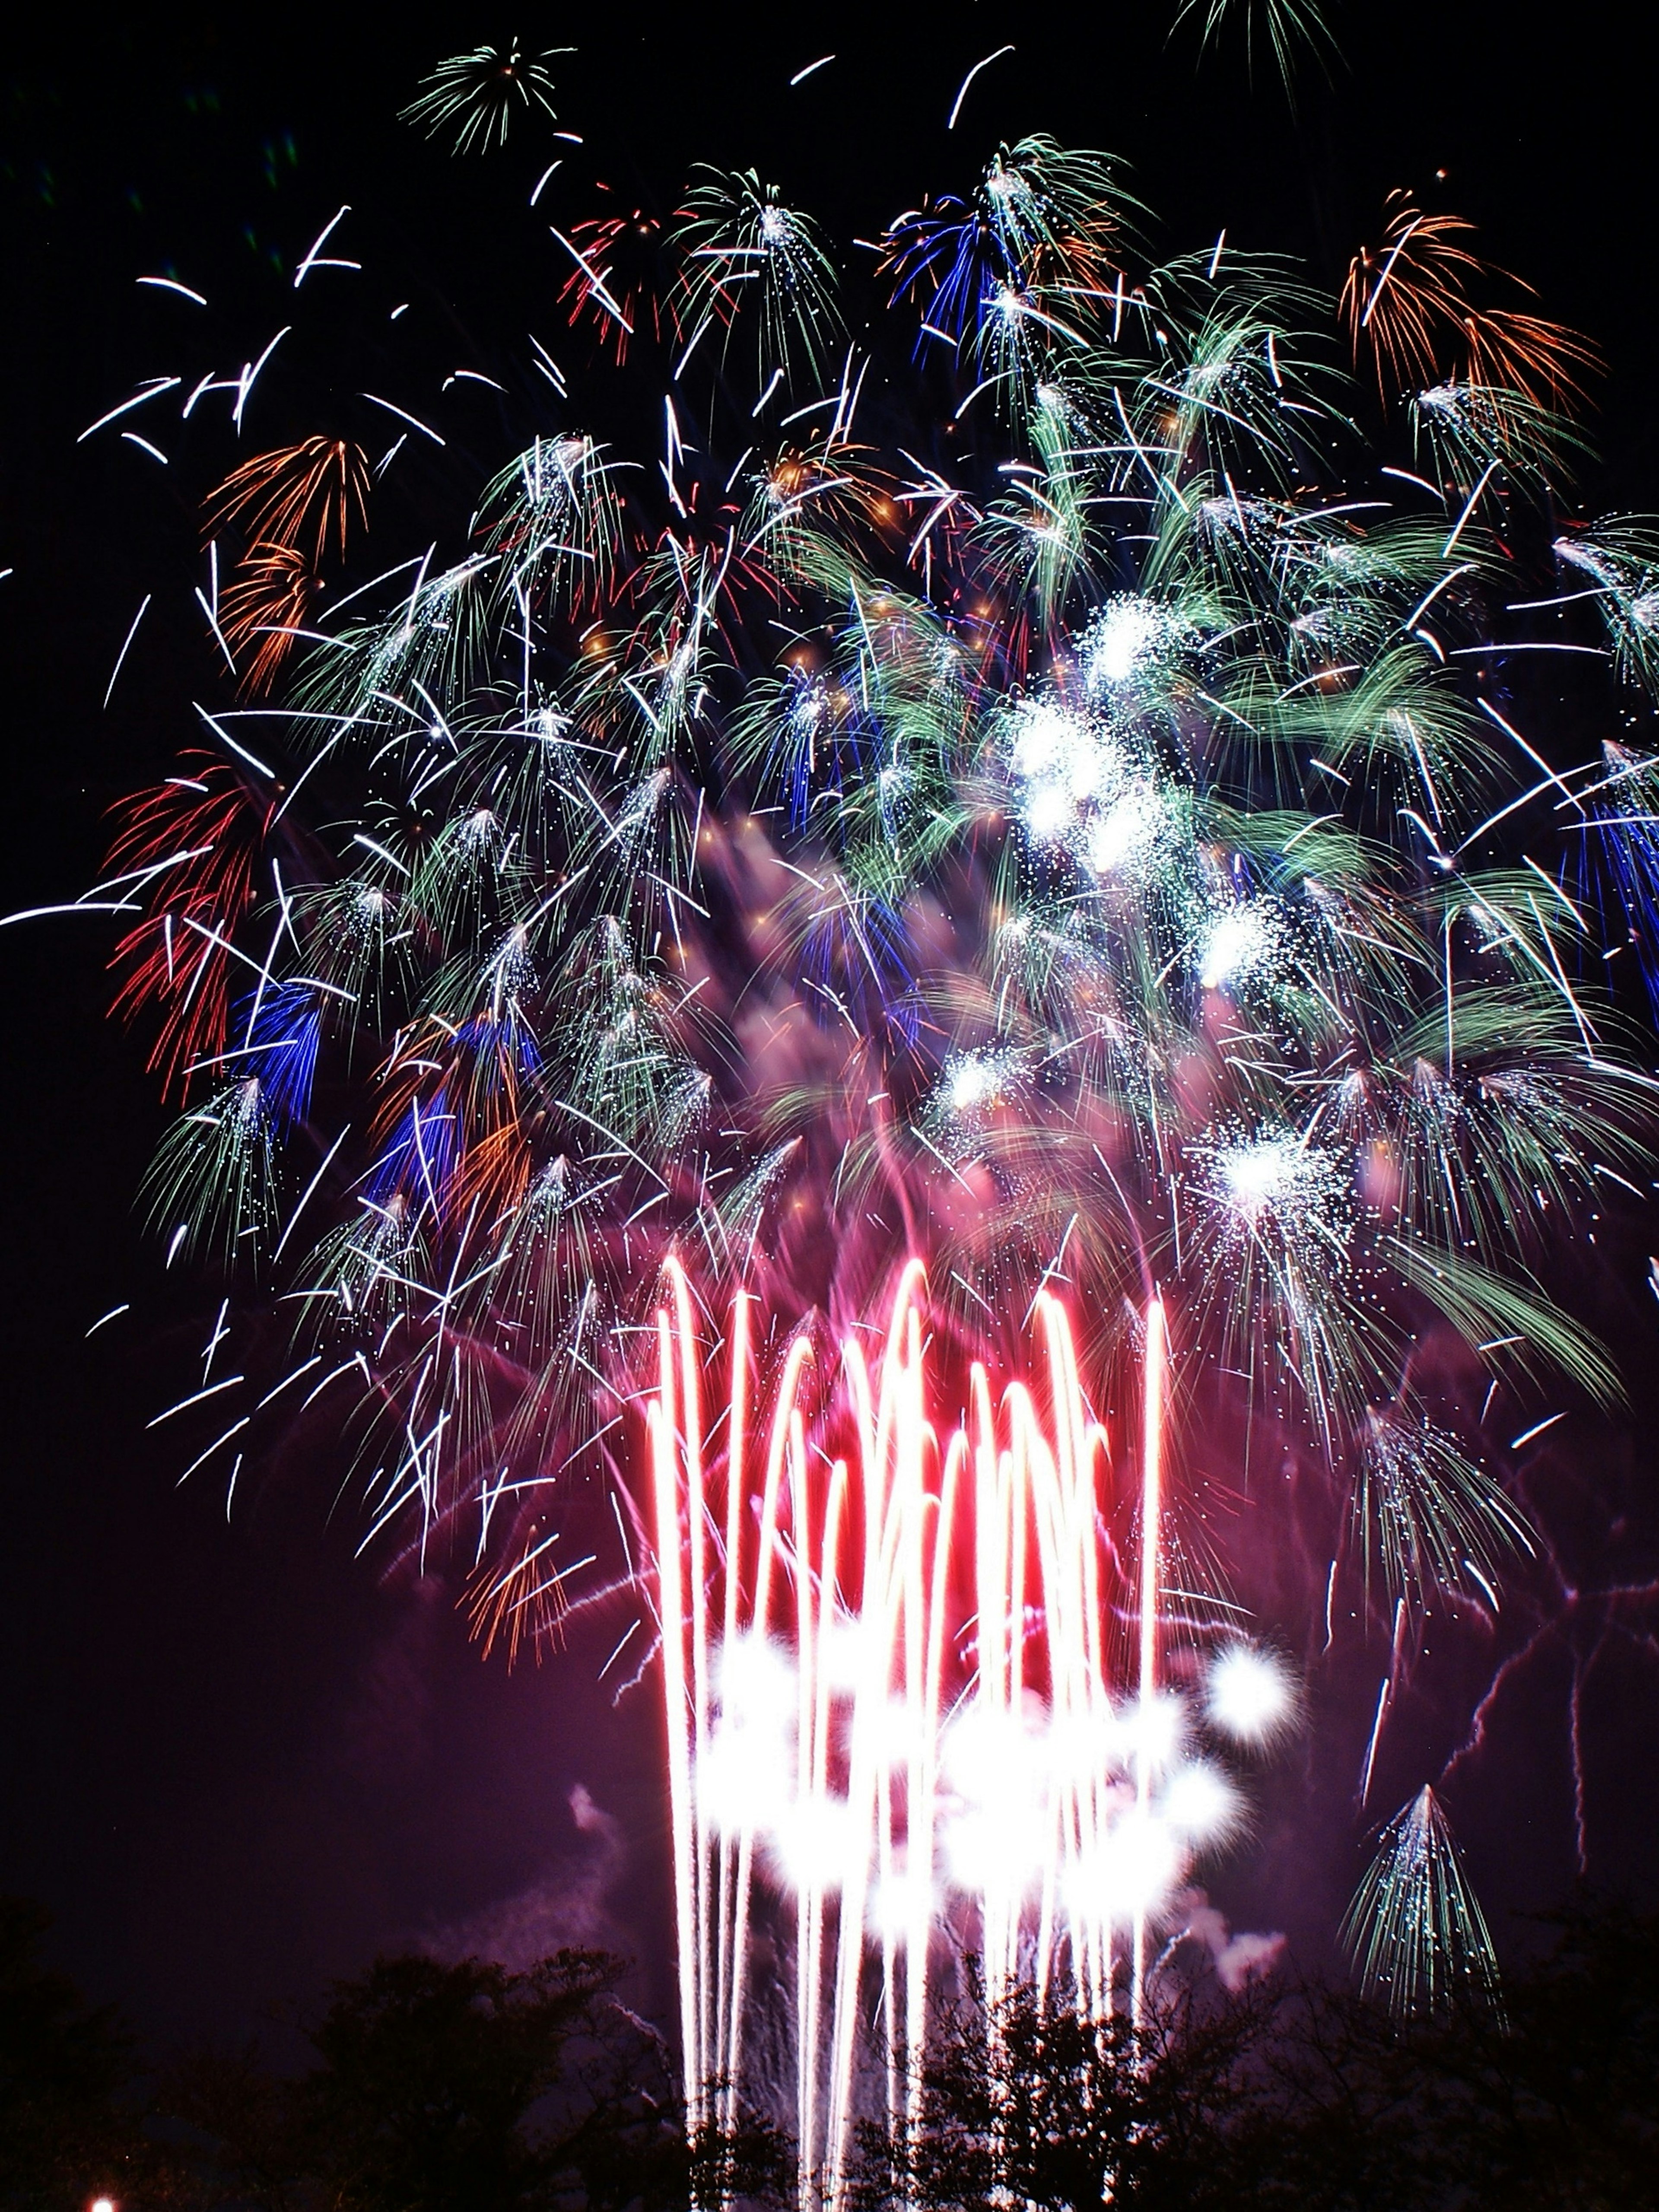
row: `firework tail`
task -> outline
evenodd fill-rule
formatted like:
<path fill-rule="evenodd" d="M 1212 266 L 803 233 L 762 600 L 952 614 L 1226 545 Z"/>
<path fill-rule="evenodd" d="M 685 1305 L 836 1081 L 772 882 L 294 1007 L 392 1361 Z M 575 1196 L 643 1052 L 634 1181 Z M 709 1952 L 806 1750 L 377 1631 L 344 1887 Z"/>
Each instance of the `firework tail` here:
<path fill-rule="evenodd" d="M 1157 1687 L 1159 1544 L 1163 1436 L 1167 1352 L 1167 1326 L 1161 1298 L 1154 1296 L 1147 1308 L 1143 1400 L 1141 1536 L 1138 1685 L 1144 1721 L 1148 1718 Z M 1133 1929 L 1132 2011 L 1134 2026 L 1140 2027 L 1144 2007 L 1146 1921 L 1144 1914 L 1139 1914 Z M 1144 1739 L 1136 1776 L 1137 1805 L 1143 1821 L 1150 1806 L 1151 1763 Z"/>
<path fill-rule="evenodd" d="M 796 2098 L 804 2208 L 839 2198 L 860 2084 L 860 2026 L 866 1955 L 880 1958 L 879 2045 L 890 2128 L 915 2127 L 929 2018 L 929 1955 L 941 1900 L 940 1829 L 961 1810 L 944 1780 L 953 1723 L 978 1730 L 982 1759 L 1027 1735 L 1031 1698 L 1046 1691 L 1051 1759 L 1035 1834 L 994 1838 L 965 1881 L 978 1915 L 988 2029 L 1022 1973 L 1099 2018 L 1115 2003 L 1114 1926 L 1128 1917 L 1109 1877 L 1109 1835 L 1124 1816 L 1104 1620 L 1107 1589 L 1100 1533 L 1113 1471 L 1107 1436 L 1085 1399 L 1066 1310 L 1045 1293 L 1036 1307 L 1042 1388 L 1011 1383 L 996 1407 L 984 1365 L 972 1367 L 967 1419 L 942 1432 L 931 1413 L 921 1267 L 904 1269 L 874 1375 L 856 1340 L 842 1346 L 840 1375 L 854 1449 L 833 1458 L 817 1447 L 804 1397 L 812 1351 L 803 1335 L 784 1352 L 763 1455 L 751 1456 L 749 1300 L 740 1292 L 732 1311 L 724 1467 L 713 1480 L 704 1455 L 703 1345 L 684 1272 L 671 1261 L 657 1321 L 658 1377 L 645 1408 L 654 1518 L 685 2097 L 692 2127 L 734 2118 L 749 1996 L 746 1948 L 758 1842 L 766 1826 L 794 1837 Z M 793 1759 L 787 1804 L 766 1813 L 713 1802 L 710 1757 L 744 1725 L 733 1671 L 739 1657 L 769 1652 L 784 1628 L 784 1584 L 793 1584 Z M 1157 1693 L 1158 1534 L 1166 1339 L 1160 1301 L 1147 1308 L 1134 1820 L 1149 1822 L 1153 1753 L 1146 1718 Z M 1133 1899 L 1133 2002 L 1143 2002 L 1145 1895 Z M 949 1680 L 974 1639 L 969 1679 Z"/>

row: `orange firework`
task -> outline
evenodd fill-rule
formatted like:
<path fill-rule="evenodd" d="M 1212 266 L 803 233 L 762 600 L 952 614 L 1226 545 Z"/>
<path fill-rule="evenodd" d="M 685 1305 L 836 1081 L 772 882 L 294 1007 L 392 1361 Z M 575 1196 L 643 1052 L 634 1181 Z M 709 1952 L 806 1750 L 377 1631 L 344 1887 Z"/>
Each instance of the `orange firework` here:
<path fill-rule="evenodd" d="M 1483 269 L 1480 258 L 1457 240 L 1475 229 L 1466 219 L 1452 215 L 1426 216 L 1405 191 L 1395 191 L 1388 197 L 1382 241 L 1377 247 L 1362 246 L 1349 266 L 1340 307 L 1357 363 L 1368 354 L 1381 392 L 1433 381 L 1439 371 L 1435 342 L 1449 325 L 1457 325 L 1467 310 L 1466 280 Z"/>
<path fill-rule="evenodd" d="M 349 441 L 318 435 L 253 456 L 232 472 L 204 502 L 204 524 L 210 537 L 233 524 L 246 534 L 249 546 L 222 598 L 221 630 L 232 653 L 257 641 L 252 661 L 243 675 L 250 691 L 266 692 L 289 654 L 321 588 L 320 567 L 331 543 L 343 557 L 352 514 L 366 527 L 368 474 L 362 450 Z"/>
<path fill-rule="evenodd" d="M 1600 357 L 1589 341 L 1564 325 L 1519 311 L 1499 309 L 1470 313 L 1464 318 L 1465 377 L 1470 382 L 1518 391 L 1538 405 L 1552 401 L 1559 406 L 1583 395 L 1583 374 L 1600 368 Z"/>
<path fill-rule="evenodd" d="M 319 566 L 331 536 L 343 556 L 351 513 L 366 528 L 368 476 L 363 452 L 351 441 L 318 435 L 252 457 L 235 470 L 204 501 L 205 524 L 210 535 L 232 522 L 239 526 L 256 549 L 275 545 L 307 552 L 313 566 Z"/>
<path fill-rule="evenodd" d="M 1356 363 L 1368 360 L 1381 396 L 1434 383 L 1450 374 L 1467 383 L 1513 391 L 1536 404 L 1582 394 L 1581 375 L 1598 364 L 1589 342 L 1565 325 L 1511 309 L 1480 307 L 1470 298 L 1470 286 L 1485 278 L 1520 282 L 1486 263 L 1464 243 L 1476 227 L 1461 216 L 1425 213 L 1407 191 L 1396 190 L 1386 200 L 1383 236 L 1376 246 L 1362 246 L 1350 264 L 1340 307 Z"/>
<path fill-rule="evenodd" d="M 320 581 L 296 547 L 262 540 L 252 546 L 222 594 L 220 607 L 220 628 L 233 655 L 249 644 L 255 647 L 252 660 L 242 672 L 246 690 L 259 695 L 267 692 L 292 647 L 321 588 Z"/>

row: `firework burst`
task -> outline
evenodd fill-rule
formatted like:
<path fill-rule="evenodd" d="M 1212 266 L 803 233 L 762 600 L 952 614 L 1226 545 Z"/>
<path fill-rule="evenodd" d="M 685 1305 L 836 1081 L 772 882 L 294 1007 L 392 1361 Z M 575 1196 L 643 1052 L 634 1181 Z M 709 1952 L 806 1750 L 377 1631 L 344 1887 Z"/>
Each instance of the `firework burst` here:
<path fill-rule="evenodd" d="M 454 152 L 483 151 L 505 144 L 512 122 L 518 114 L 539 111 L 553 118 L 553 80 L 544 64 L 568 49 L 549 49 L 527 56 L 515 37 L 501 47 L 484 46 L 445 59 L 422 81 L 423 90 L 401 113 L 402 118 L 423 127 L 428 137 L 451 136 Z"/>
<path fill-rule="evenodd" d="M 118 1005 L 153 1026 L 155 1064 L 181 1101 L 146 1201 L 170 1254 L 189 1250 L 227 1279 L 224 1296 L 297 1316 L 292 1363 L 201 1462 L 257 1449 L 261 1421 L 333 1393 L 347 1425 L 371 1533 L 402 1556 L 459 1555 L 476 1628 L 508 1650 L 540 1646 L 577 1615 L 632 1613 L 611 1660 L 660 1658 L 667 1696 L 692 2105 L 738 2057 L 746 1874 L 757 1852 L 802 1900 L 799 2109 L 837 2158 L 851 2098 L 865 1893 L 891 1879 L 906 1976 L 925 2013 L 928 1953 L 943 1893 L 980 1899 L 979 1939 L 1004 1978 L 1064 1971 L 1086 2008 L 1144 1998 L 1142 1919 L 1157 1918 L 1194 1853 L 1236 1825 L 1224 1776 L 1186 1753 L 1159 1763 L 1133 1732 L 1181 1690 L 1175 1734 L 1267 1741 L 1292 1716 L 1289 1680 L 1263 1652 L 1222 1632 L 1241 1613 L 1223 1563 L 1184 1525 L 1161 1424 L 1250 1465 L 1298 1469 L 1322 1534 L 1306 1621 L 1347 1577 L 1364 1632 L 1392 1638 L 1391 1684 L 1430 1610 L 1492 1607 L 1534 1539 L 1487 1416 L 1506 1403 L 1526 1436 L 1619 1387 L 1604 1349 L 1551 1294 L 1553 1262 L 1608 1182 L 1649 1170 L 1654 1086 L 1595 975 L 1604 878 L 1632 921 L 1659 913 L 1650 760 L 1551 764 L 1536 731 L 1536 696 L 1477 673 L 1546 641 L 1496 635 L 1522 595 L 1542 489 L 1568 482 L 1580 342 L 1510 312 L 1470 307 L 1478 266 L 1455 219 L 1392 210 L 1338 307 L 1279 264 L 1212 249 L 1158 258 L 1107 155 L 1038 136 L 920 201 L 878 243 L 892 317 L 854 340 L 826 234 L 757 173 L 700 170 L 665 224 L 607 198 L 566 217 L 553 242 L 572 330 L 598 341 L 589 374 L 536 343 L 520 390 L 546 387 L 453 513 L 416 472 L 434 402 L 365 394 L 356 436 L 319 434 L 204 471 L 209 529 L 246 550 L 223 596 L 199 592 L 208 647 L 260 697 L 203 707 L 205 749 L 128 805 L 93 902 L 125 915 Z M 912 1419 L 903 1663 L 867 1692 L 910 1699 L 908 1802 L 934 1805 L 957 1720 L 1001 1696 L 1046 1823 L 1016 1882 L 939 1877 L 830 1716 L 840 1596 L 823 1480 L 866 1516 L 863 1573 L 896 1490 L 881 1430 L 847 1416 L 803 1370 L 897 1310 L 882 1380 L 847 1356 L 858 1420 L 891 1388 Z M 1484 1929 L 1426 1790 L 1355 1905 L 1364 1973 L 1393 2002 L 1438 2004 L 1449 1978 L 1486 1973 Z M 1003 1539 L 1042 1551 L 1043 1717 L 988 1686 L 953 1605 Z M 1619 680 L 1650 680 L 1653 526 L 1627 520 L 1561 532 L 1549 581 L 1565 574 L 1605 620 Z M 498 144 L 517 106 L 546 105 L 539 64 L 483 49 L 444 65 L 416 118 Z M 744 1564 L 740 1430 L 762 1394 L 777 1408 L 762 1517 L 787 1475 L 787 1545 L 770 1522 L 757 1571 L 793 1609 L 778 1649 Z M 1157 1407 L 1138 1462 L 1139 1534 L 1080 1504 L 1115 1407 Z M 734 1298 L 723 1537 L 707 1521 L 691 1413 Z M 550 1520 L 582 1479 L 615 1507 L 629 1565 L 602 1576 Z M 787 1753 L 765 1817 L 743 1810 L 744 1699 L 773 1699 Z M 835 1879 L 787 1869 L 804 1806 L 846 1845 Z M 1081 1711 L 1117 1749 L 1057 1782 L 1054 1733 Z M 918 1269 L 934 1375 L 963 1393 L 971 1417 L 934 1428 L 923 1386 Z M 987 1376 L 1016 1375 L 1044 1331 L 1047 1394 L 991 1407 Z M 1342 332 L 1386 404 L 1374 447 L 1357 431 Z M 952 1566 L 942 1484 L 988 1484 Z M 939 1849 L 973 1861 L 967 1783 L 939 1814 Z M 421 527 L 406 539 L 380 523 L 393 471 Z M 1030 1479 L 1019 1501 L 992 1493 L 1011 1452 Z M 889 2018 L 892 2073 L 921 2031 Z"/>
<path fill-rule="evenodd" d="M 1443 2013 L 1468 1993 L 1494 2009 L 1500 2004 L 1495 1958 L 1486 1920 L 1467 1880 L 1448 1820 L 1432 1789 L 1426 1786 L 1384 1826 L 1376 1860 L 1361 1885 L 1341 1932 L 1366 1989 L 1386 2002 L 1395 2020 Z"/>
<path fill-rule="evenodd" d="M 1381 394 L 1439 386 L 1449 370 L 1452 392 L 1460 385 L 1499 422 L 1507 409 L 1559 436 L 1562 426 L 1547 422 L 1549 404 L 1582 397 L 1583 376 L 1600 364 L 1589 342 L 1565 326 L 1518 308 L 1476 305 L 1470 289 L 1483 289 L 1496 279 L 1523 291 L 1528 289 L 1485 263 L 1468 245 L 1476 226 L 1457 215 L 1425 213 L 1406 191 L 1389 195 L 1382 240 L 1353 257 L 1340 305 L 1356 364 L 1369 364 Z"/>
<path fill-rule="evenodd" d="M 1287 94 L 1291 94 L 1298 52 L 1308 51 L 1322 59 L 1336 52 L 1322 10 L 1311 0 L 1182 0 L 1174 20 L 1177 27 L 1194 16 L 1199 18 L 1202 43 L 1206 49 L 1218 42 L 1231 23 L 1241 18 L 1248 67 L 1253 73 L 1258 51 L 1265 46 L 1271 53 L 1274 67 Z"/>

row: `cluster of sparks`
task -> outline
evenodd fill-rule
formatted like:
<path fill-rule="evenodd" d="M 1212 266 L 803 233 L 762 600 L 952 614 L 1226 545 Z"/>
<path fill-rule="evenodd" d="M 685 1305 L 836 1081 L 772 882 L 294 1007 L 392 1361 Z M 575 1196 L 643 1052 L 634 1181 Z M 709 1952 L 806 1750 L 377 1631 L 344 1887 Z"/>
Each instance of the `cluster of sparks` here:
<path fill-rule="evenodd" d="M 685 2091 L 694 2123 L 732 2120 L 752 1993 L 748 1940 L 754 1879 L 763 1869 L 793 1893 L 797 2135 L 805 2204 L 840 2199 L 860 2082 L 860 2019 L 872 2008 L 866 1962 L 879 1957 L 878 2055 L 894 2136 L 920 2118 L 939 1927 L 964 1914 L 992 2033 L 1018 1981 L 1097 2021 L 1110 2015 L 1123 1983 L 1137 2023 L 1147 1998 L 1149 1927 L 1164 1923 L 1195 1856 L 1237 1832 L 1243 1808 L 1236 1784 L 1195 1742 L 1261 1746 L 1281 1732 L 1293 1714 L 1291 1685 L 1273 1655 L 1230 1634 L 1178 1678 L 1160 1665 L 1162 1485 L 1167 1346 L 1162 1304 L 1147 1309 L 1135 1561 L 1112 1540 L 1122 1507 L 1109 1436 L 1090 1412 L 1064 1308 L 1039 1292 L 1040 1383 L 1011 1385 L 996 1407 L 985 1367 L 971 1366 L 969 1419 L 942 1437 L 933 1419 L 921 1267 L 904 1272 L 874 1375 L 855 1339 L 842 1346 L 839 1422 L 811 1402 L 812 1340 L 799 1335 L 785 1352 L 763 1451 L 749 1450 L 750 1316 L 741 1292 L 734 1314 L 723 1421 L 708 1431 L 702 1411 L 707 1348 L 684 1270 L 671 1261 L 647 1418 L 673 1843 Z"/>
<path fill-rule="evenodd" d="M 1200 1848 L 1237 1825 L 1236 1788 L 1191 1742 L 1259 1731 L 1284 1680 L 1248 1645 L 1210 1636 L 1181 1700 L 1158 1676 L 1159 1501 L 1144 1494 L 1136 1655 L 1109 1649 L 1108 1447 L 1091 1404 L 1160 1403 L 1166 1327 L 1188 1422 L 1270 1431 L 1322 1472 L 1331 1561 L 1393 1635 L 1378 1732 L 1427 1607 L 1480 1613 L 1533 1540 L 1490 1442 L 1495 1398 L 1531 1421 L 1544 1389 L 1613 1398 L 1607 1356 L 1540 1285 L 1554 1240 L 1646 1169 L 1653 1093 L 1601 981 L 1601 914 L 1643 954 L 1654 940 L 1659 764 L 1624 747 L 1558 768 L 1532 727 L 1540 647 L 1602 653 L 1618 682 L 1659 675 L 1659 534 L 1630 520 L 1562 528 L 1584 343 L 1542 319 L 1482 306 L 1467 227 L 1398 202 L 1338 304 L 1221 242 L 1158 262 L 1109 159 L 1030 137 L 892 222 L 873 258 L 897 340 L 854 341 L 826 236 L 758 174 L 700 171 L 672 218 L 621 203 L 545 226 L 568 339 L 419 390 L 374 392 L 204 483 L 204 635 L 221 685 L 172 775 L 126 804 L 92 909 L 122 916 L 118 995 L 180 1109 L 147 1185 L 159 1237 L 228 1279 L 198 1390 L 167 1414 L 212 1425 L 193 1464 L 236 1476 L 260 1437 L 320 1399 L 356 1436 L 371 1531 L 461 1549 L 486 1643 L 556 1636 L 571 1607 L 647 1596 L 668 1696 L 689 2088 L 738 2071 L 750 1874 L 764 1866 L 798 1899 L 799 2112 L 809 2158 L 845 2146 L 863 1946 L 880 1948 L 890 2077 L 924 2038 L 930 1942 L 947 1892 L 976 1899 L 988 1978 L 1066 1974 L 1091 2005 L 1143 1987 L 1145 1933 Z M 1438 1802 L 1426 1791 L 1391 1829 L 1355 1925 L 1366 1972 L 1398 2002 L 1441 2001 L 1446 1961 L 1488 1959 Z M 239 371 L 155 374 L 94 426 L 183 468 L 278 404 L 286 327 Z M 451 498 L 443 417 L 483 386 L 529 417 L 519 448 L 401 559 L 369 565 L 362 540 L 393 470 L 413 500 Z M 466 149 L 550 107 L 547 71 L 514 48 L 447 63 L 411 112 Z M 585 1483 L 631 1519 L 655 1577 L 585 1584 L 555 1525 Z M 701 1465 L 702 1327 L 736 1297 L 722 1536 Z M 800 1395 L 811 1348 L 894 1313 L 877 1377 L 848 1352 L 842 1414 Z M 295 1352 L 281 1374 L 228 1372 L 239 1310 L 291 1317 Z M 936 1435 L 925 1379 L 916 1265 L 936 1354 L 975 1376 L 966 1425 Z M 374 282 L 337 249 L 343 210 L 296 267 L 297 302 Z M 993 1406 L 985 1375 L 1017 1373 L 1034 1316 L 1049 1388 Z M 763 1477 L 743 1472 L 750 1363 L 775 1408 Z M 613 419 L 658 426 L 639 466 L 600 434 Z M 1560 611 L 1540 640 L 1508 619 L 1521 603 Z M 1374 386 L 1377 449 L 1351 419 Z"/>

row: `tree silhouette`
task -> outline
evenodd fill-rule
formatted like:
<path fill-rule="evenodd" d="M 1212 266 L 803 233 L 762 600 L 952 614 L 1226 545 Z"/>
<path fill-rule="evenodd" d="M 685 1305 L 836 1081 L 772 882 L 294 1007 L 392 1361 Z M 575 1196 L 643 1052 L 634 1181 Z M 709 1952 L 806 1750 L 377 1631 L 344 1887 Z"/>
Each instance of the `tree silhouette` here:
<path fill-rule="evenodd" d="M 82 2205 L 100 2192 L 122 2198 L 139 2186 L 155 2197 L 161 2162 L 144 2136 L 132 2094 L 135 2082 L 134 2040 L 113 2009 L 89 2007 L 72 1983 L 45 1966 L 39 1953 L 51 1918 L 40 1907 L 23 1900 L 0 1897 L 0 2207 L 6 2212 L 42 2212 L 45 2207 Z"/>
<path fill-rule="evenodd" d="M 987 2028 L 973 2007 L 947 2026 L 933 2054 L 914 2136 L 893 2149 L 882 2129 L 865 2132 L 854 2186 L 860 2212 L 910 2203 L 930 2212 L 988 2212 L 1015 2203 L 1037 2212 L 1097 2212 L 1103 2205 L 1272 2212 L 1638 2212 L 1659 2206 L 1659 1918 L 1605 1902 L 1583 1902 L 1558 1920 L 1554 1947 L 1510 1978 L 1504 2010 L 1473 1997 L 1402 2028 L 1372 2002 L 1316 1984 L 1254 1985 L 1235 1997 L 1200 1984 L 1164 1999 L 1139 2032 L 1121 2017 L 1097 2024 L 1016 1993 Z"/>
<path fill-rule="evenodd" d="M 617 1999 L 623 1963 L 605 1954 L 565 1950 L 520 1973 L 471 1958 L 452 1965 L 416 1954 L 380 1959 L 356 1979 L 337 1984 L 308 2035 L 315 2063 L 295 2081 L 271 2077 L 253 2051 L 198 2054 L 173 2072 L 162 2103 L 194 2133 L 205 2202 L 226 2196 L 265 2212 L 291 2212 L 318 2201 L 336 2212 L 665 2212 L 726 2193 L 758 2203 L 781 2202 L 792 2172 L 786 2141 L 757 2119 L 690 2144 L 661 2039 Z"/>
<path fill-rule="evenodd" d="M 1255 1984 L 1236 1996 L 1203 1981 L 1163 1997 L 1139 2030 L 1121 2017 L 1097 2024 L 1018 1992 L 998 2012 L 990 2038 L 976 2006 L 939 2023 L 914 2131 L 895 2148 L 874 2125 L 860 2136 L 848 2212 L 988 2212 L 1014 2203 L 1036 2212 L 1097 2212 L 1105 2206 L 1201 2212 L 1659 2212 L 1659 1917 L 1588 1900 L 1559 1919 L 1553 1948 L 1508 1980 L 1504 2013 L 1471 2003 L 1401 2029 L 1375 2004 L 1315 1984 Z M 119 2015 L 91 2006 L 39 1955 L 47 1918 L 35 1906 L 0 1901 L 0 2212 L 79 2212 L 100 2192 L 128 2212 L 684 2212 L 693 2205 L 784 2206 L 794 2195 L 793 2148 L 781 2131 L 753 2115 L 689 2143 L 670 2051 L 619 1998 L 623 1962 L 602 1954 L 568 1950 L 519 1973 L 487 1961 L 391 1956 L 331 1990 L 307 2032 L 311 2061 L 297 2075 L 273 2072 L 256 2047 L 197 2052 L 147 2086 Z"/>
<path fill-rule="evenodd" d="M 1206 2002 L 1207 1992 L 1186 1991 L 1138 2031 L 1122 2015 L 1097 2022 L 1019 1989 L 994 2011 L 988 2038 L 982 2012 L 970 2004 L 935 2043 L 915 2130 L 890 2145 L 884 2128 L 863 2130 L 853 2191 L 861 2212 L 891 2203 L 911 2203 L 932 2212 L 996 2212 L 1012 2203 L 1043 2208 L 1043 2212 L 1093 2212 L 1103 2205 L 1193 2207 L 1237 2202 L 1240 2148 L 1251 2141 L 1250 2116 L 1267 2085 L 1255 2058 L 1277 2010 L 1276 2000 L 1260 1990 Z"/>

